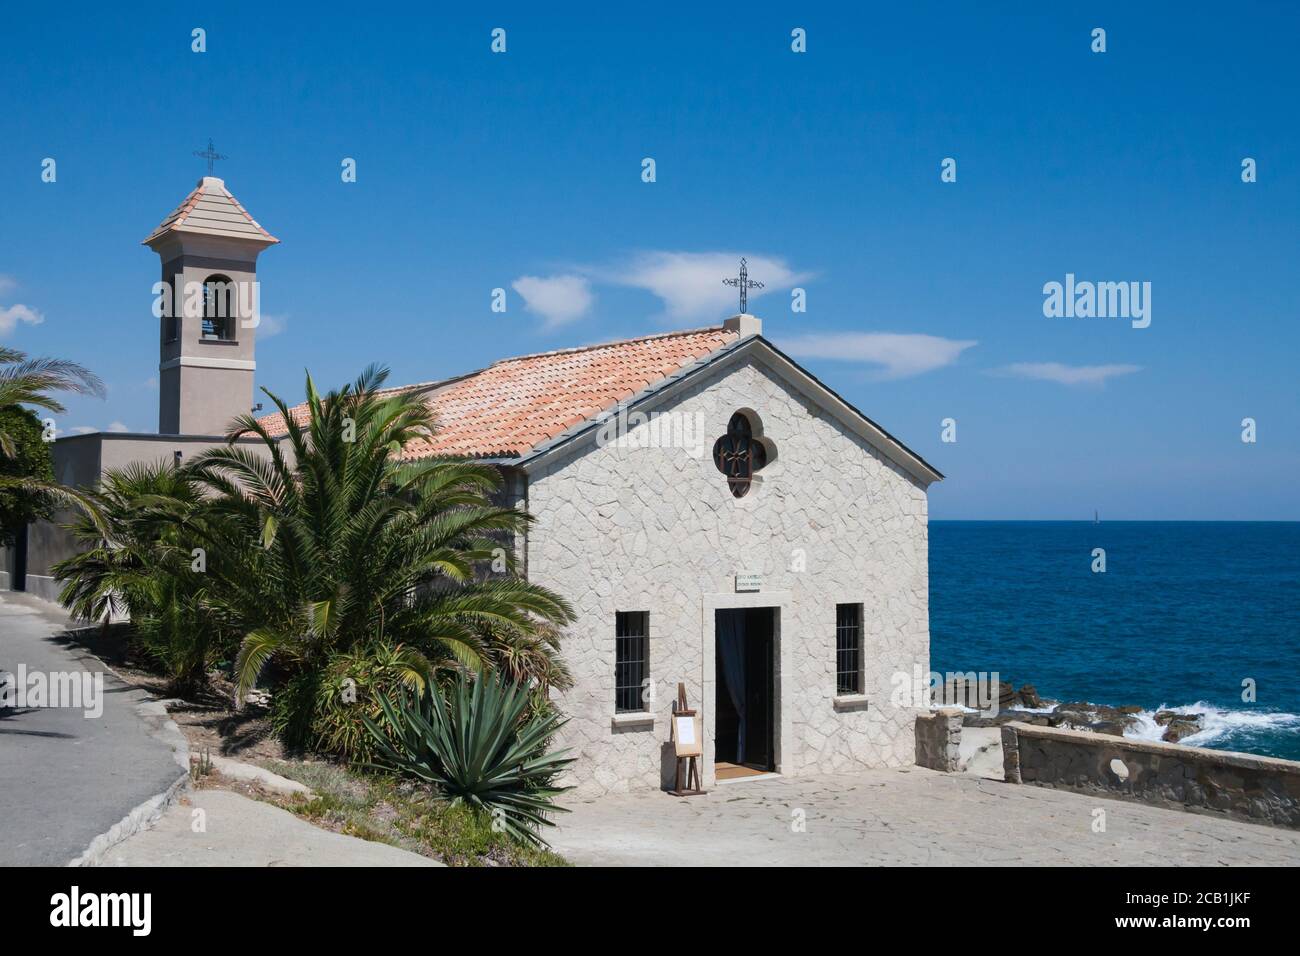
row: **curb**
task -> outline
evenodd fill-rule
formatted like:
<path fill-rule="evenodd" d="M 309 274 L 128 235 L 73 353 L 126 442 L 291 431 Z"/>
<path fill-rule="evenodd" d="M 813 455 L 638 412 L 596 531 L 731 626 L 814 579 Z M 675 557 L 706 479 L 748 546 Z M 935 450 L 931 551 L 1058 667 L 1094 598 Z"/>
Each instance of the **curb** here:
<path fill-rule="evenodd" d="M 301 796 L 309 801 L 316 796 L 310 788 L 303 784 L 258 766 L 222 756 L 210 756 L 211 764 L 216 774 L 231 780 L 255 785 L 273 794 L 288 797 Z"/>
<path fill-rule="evenodd" d="M 85 850 L 66 865 L 70 867 L 88 867 L 100 865 L 109 850 L 134 835 L 153 826 L 168 808 L 190 784 L 190 751 L 187 739 L 174 721 L 169 718 L 166 706 L 169 700 L 151 701 L 140 702 L 136 708 L 138 714 L 151 727 L 150 735 L 169 745 L 175 760 L 183 769 L 177 778 L 162 792 L 137 805 L 120 821 L 107 831 L 94 838 Z"/>

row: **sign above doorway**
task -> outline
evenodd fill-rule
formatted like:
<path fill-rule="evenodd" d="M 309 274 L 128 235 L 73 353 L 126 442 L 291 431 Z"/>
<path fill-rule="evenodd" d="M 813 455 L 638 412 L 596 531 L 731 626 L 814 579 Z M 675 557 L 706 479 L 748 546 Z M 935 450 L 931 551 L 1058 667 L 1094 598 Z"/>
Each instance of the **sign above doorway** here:
<path fill-rule="evenodd" d="M 755 573 L 744 573 L 738 572 L 735 576 L 735 593 L 752 592 L 761 592 L 762 578 L 761 574 Z"/>

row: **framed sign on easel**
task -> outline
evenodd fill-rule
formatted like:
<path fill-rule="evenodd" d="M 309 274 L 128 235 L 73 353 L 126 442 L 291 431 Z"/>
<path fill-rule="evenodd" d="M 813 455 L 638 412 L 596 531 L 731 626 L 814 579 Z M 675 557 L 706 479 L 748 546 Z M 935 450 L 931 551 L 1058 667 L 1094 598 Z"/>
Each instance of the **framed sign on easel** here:
<path fill-rule="evenodd" d="M 675 786 L 669 793 L 675 796 L 703 795 L 699 762 L 703 756 L 702 717 L 687 705 L 684 683 L 679 683 L 677 700 L 673 703 L 672 720 L 672 736 L 677 764 Z"/>

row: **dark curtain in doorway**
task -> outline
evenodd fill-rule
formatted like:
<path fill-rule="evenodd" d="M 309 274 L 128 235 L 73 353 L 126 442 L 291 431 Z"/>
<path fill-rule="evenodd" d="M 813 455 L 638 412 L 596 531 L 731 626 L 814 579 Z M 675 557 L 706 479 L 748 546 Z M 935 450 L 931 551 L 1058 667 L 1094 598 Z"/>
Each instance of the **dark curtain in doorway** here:
<path fill-rule="evenodd" d="M 737 745 L 733 763 L 745 764 L 747 713 L 745 682 L 746 669 L 745 652 L 745 618 L 743 612 L 731 611 L 717 615 L 718 658 L 730 699 L 738 716 Z M 718 759 L 729 759 L 722 755 L 718 755 Z"/>

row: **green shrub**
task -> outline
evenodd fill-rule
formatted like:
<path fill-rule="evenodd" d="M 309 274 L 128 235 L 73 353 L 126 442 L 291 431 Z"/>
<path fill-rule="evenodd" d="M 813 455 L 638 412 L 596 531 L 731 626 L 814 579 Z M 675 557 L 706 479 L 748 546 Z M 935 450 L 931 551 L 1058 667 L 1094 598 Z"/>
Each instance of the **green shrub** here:
<path fill-rule="evenodd" d="M 155 662 L 170 678 L 172 687 L 181 693 L 196 692 L 206 685 L 208 671 L 222 655 L 230 656 L 238 647 L 237 634 L 219 624 L 214 615 L 203 605 L 199 592 L 189 580 L 163 577 L 160 572 L 156 582 L 163 593 L 163 599 L 156 602 L 142 601 L 137 593 L 132 602 L 132 643 L 137 650 Z"/>
<path fill-rule="evenodd" d="M 430 676 L 430 665 L 419 653 L 405 646 L 378 643 L 357 650 L 337 655 L 330 660 L 320 680 L 313 682 L 314 706 L 302 710 L 314 714 L 311 728 L 312 746 L 321 752 L 337 756 L 351 764 L 370 764 L 376 757 L 375 742 L 362 720 L 363 715 L 377 721 L 382 717 L 381 698 L 395 704 L 403 691 L 423 692 Z M 299 675 L 298 682 L 310 675 Z"/>
<path fill-rule="evenodd" d="M 317 670 L 306 670 L 295 674 L 282 682 L 278 682 L 271 699 L 271 725 L 276 735 L 290 751 L 299 752 L 310 750 L 314 739 L 315 708 L 325 693 L 322 689 L 323 673 Z"/>
<path fill-rule="evenodd" d="M 553 825 L 547 815 L 565 811 L 553 801 L 565 788 L 554 785 L 555 776 L 574 758 L 546 751 L 550 740 L 563 722 L 555 713 L 525 714 L 531 701 L 527 687 L 504 683 L 493 674 L 480 673 L 475 681 L 458 674 L 445 697 L 434 684 L 414 699 L 403 691 L 395 704 L 380 698 L 384 726 L 363 715 L 362 719 L 376 744 L 378 767 L 408 774 L 435 786 L 446 798 L 488 815 L 494 826 L 530 846 L 546 846 L 539 833 L 540 827 Z"/>
<path fill-rule="evenodd" d="M 517 841 L 493 826 L 491 817 L 462 803 L 441 802 L 424 813 L 402 820 L 402 827 L 423 844 L 431 848 L 438 858 L 449 866 L 503 865 L 508 866 L 547 866 L 566 865 L 563 858 L 539 845 Z"/>

